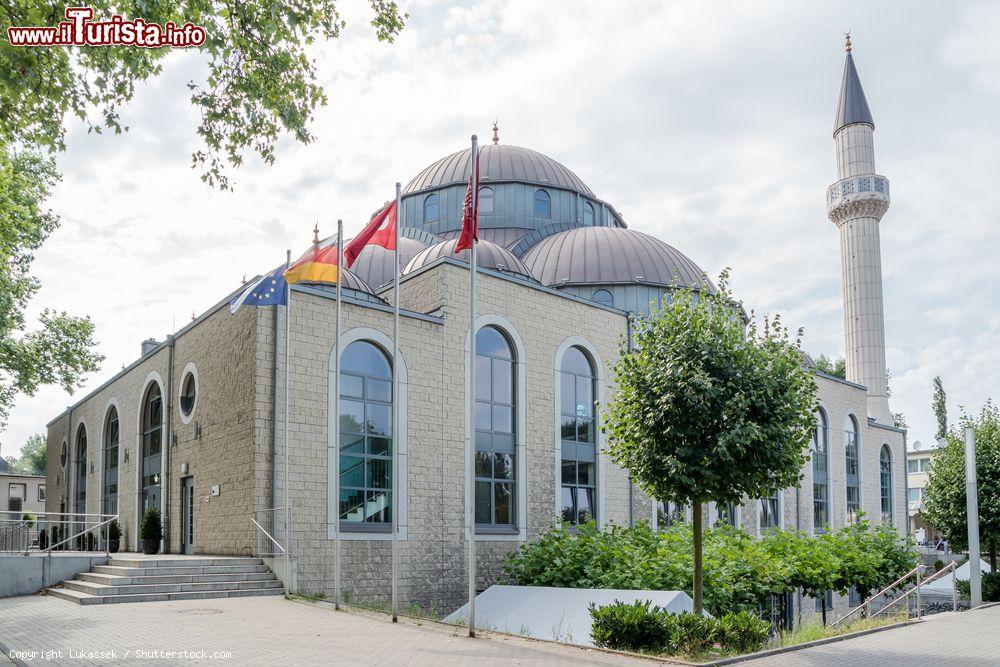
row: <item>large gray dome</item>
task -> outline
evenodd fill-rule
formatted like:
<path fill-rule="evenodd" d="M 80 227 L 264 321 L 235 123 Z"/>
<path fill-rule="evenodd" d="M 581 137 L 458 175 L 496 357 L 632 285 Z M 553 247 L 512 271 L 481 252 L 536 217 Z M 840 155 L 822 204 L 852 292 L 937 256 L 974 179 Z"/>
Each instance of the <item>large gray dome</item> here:
<path fill-rule="evenodd" d="M 351 271 L 371 286 L 378 287 L 387 283 L 393 279 L 394 260 L 394 252 L 377 245 L 367 245 L 358 256 L 357 261 L 351 266 Z M 423 242 L 400 236 L 399 243 L 399 258 L 401 270 L 409 261 L 427 247 Z"/>
<path fill-rule="evenodd" d="M 543 239 L 529 249 L 522 257 L 523 264 L 543 284 L 548 286 L 636 284 L 675 287 L 685 286 L 714 289 L 711 283 L 704 278 L 704 273 L 693 261 L 671 246 L 656 238 L 631 229 L 608 227 L 583 227 L 554 234 Z"/>
<path fill-rule="evenodd" d="M 477 266 L 519 276 L 528 279 L 533 280 L 531 273 L 517 257 L 507 250 L 491 242 L 480 239 L 477 245 Z M 470 261 L 470 250 L 464 250 L 457 254 L 453 251 L 457 243 L 457 239 L 440 242 L 422 251 L 411 260 L 403 271 L 404 275 L 423 267 L 442 257 L 449 257 L 465 263 Z"/>
<path fill-rule="evenodd" d="M 517 146 L 502 144 L 488 144 L 480 147 L 480 160 L 481 182 L 484 186 L 492 182 L 523 182 L 577 191 L 592 197 L 593 193 L 587 185 L 570 170 L 555 160 L 533 150 Z M 442 158 L 428 166 L 409 182 L 402 193 L 406 194 L 467 182 L 471 171 L 471 147 Z"/>

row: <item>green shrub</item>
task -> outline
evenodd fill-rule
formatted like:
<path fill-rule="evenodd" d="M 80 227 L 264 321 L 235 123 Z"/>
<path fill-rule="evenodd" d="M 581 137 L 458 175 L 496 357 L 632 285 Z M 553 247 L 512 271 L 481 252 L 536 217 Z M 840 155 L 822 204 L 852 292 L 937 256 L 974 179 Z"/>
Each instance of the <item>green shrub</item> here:
<path fill-rule="evenodd" d="M 595 645 L 616 650 L 656 652 L 660 652 L 671 643 L 670 632 L 663 619 L 664 613 L 660 608 L 651 606 L 651 601 L 634 601 L 630 604 L 616 601 L 612 604 L 598 607 L 591 603 L 589 610 L 592 620 L 592 635 Z"/>
<path fill-rule="evenodd" d="M 982 595 L 983 602 L 1000 602 L 1000 573 L 983 572 L 981 581 Z M 956 584 L 959 594 L 964 598 L 968 600 L 971 596 L 969 580 L 957 580 Z"/>
<path fill-rule="evenodd" d="M 738 653 L 750 653 L 761 649 L 768 639 L 770 631 L 770 625 L 767 621 L 752 613 L 746 612 L 738 612 L 723 616 L 717 619 L 716 634 L 716 640 L 723 648 Z"/>
<path fill-rule="evenodd" d="M 670 634 L 673 643 L 669 648 L 670 652 L 688 655 L 700 655 L 712 648 L 715 643 L 717 621 L 711 617 L 703 616 L 691 613 L 682 613 L 671 617 L 673 625 Z"/>
<path fill-rule="evenodd" d="M 934 564 L 934 566 L 935 572 L 939 571 L 945 567 L 945 564 L 943 560 L 939 559 L 937 559 Z"/>
<path fill-rule="evenodd" d="M 140 525 L 139 540 L 147 540 L 160 541 L 162 538 L 162 525 L 159 510 L 154 507 L 150 507 L 144 514 Z"/>
<path fill-rule="evenodd" d="M 120 526 L 117 520 L 112 520 L 108 525 L 108 539 L 113 540 L 120 540 L 121 536 L 121 531 Z"/>

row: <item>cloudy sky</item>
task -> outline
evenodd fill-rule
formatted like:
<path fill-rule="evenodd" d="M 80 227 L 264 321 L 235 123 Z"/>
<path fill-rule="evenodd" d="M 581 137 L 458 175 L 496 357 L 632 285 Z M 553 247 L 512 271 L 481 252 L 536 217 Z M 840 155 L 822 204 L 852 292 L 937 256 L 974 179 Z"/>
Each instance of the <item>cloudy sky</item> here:
<path fill-rule="evenodd" d="M 470 133 L 487 139 L 493 118 L 500 117 L 501 142 L 531 147 L 560 160 L 621 211 L 630 227 L 656 235 L 686 253 L 710 274 L 732 266 L 736 293 L 759 313 L 783 313 L 788 323 L 805 327 L 805 348 L 813 353 L 844 354 L 838 234 L 825 215 L 824 189 L 836 179 L 832 123 L 843 65 L 843 31 L 852 30 L 855 58 L 876 123 L 876 168 L 891 180 L 893 203 L 881 225 L 887 338 L 893 409 L 906 413 L 912 440 L 931 440 L 935 428 L 929 404 L 933 376 L 943 376 L 952 418 L 995 395 L 1000 358 L 1000 73 L 1000 7 L 991 2 L 548 2 L 492 0 L 459 6 L 431 0 L 401 3 L 411 20 L 394 46 L 376 42 L 362 1 L 341 0 L 349 25 L 341 39 L 317 50 L 320 77 L 331 103 L 316 114 L 316 142 L 308 146 L 282 140 L 273 168 L 250 162 L 235 175 L 236 191 L 221 193 L 206 188 L 189 166 L 197 121 L 184 84 L 203 74 L 197 54 L 172 53 L 160 78 L 143 87 L 123 116 L 133 130 L 126 136 L 90 136 L 72 119 L 67 151 L 59 159 L 64 178 L 51 203 L 64 222 L 36 257 L 35 271 L 44 286 L 32 308 L 51 307 L 93 317 L 105 362 L 82 391 L 91 390 L 139 355 L 141 339 L 167 335 L 216 302 L 248 276 L 269 268 L 307 246 L 315 220 L 327 236 L 340 216 L 353 234 L 368 214 L 425 165 L 467 145 Z M 75 399 L 56 387 L 20 400 L 0 441 L 7 456 Z"/>

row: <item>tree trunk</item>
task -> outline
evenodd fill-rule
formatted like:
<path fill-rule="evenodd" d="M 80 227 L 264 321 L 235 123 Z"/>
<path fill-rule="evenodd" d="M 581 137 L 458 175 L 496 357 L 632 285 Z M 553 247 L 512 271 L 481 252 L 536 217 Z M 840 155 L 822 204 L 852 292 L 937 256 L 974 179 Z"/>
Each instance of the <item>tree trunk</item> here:
<path fill-rule="evenodd" d="M 989 554 L 991 571 L 996 573 L 997 569 L 997 555 L 996 544 L 994 539 L 990 539 L 989 544 Z"/>
<path fill-rule="evenodd" d="M 694 562 L 693 587 L 693 610 L 695 614 L 701 614 L 703 610 L 703 600 L 702 581 L 703 577 L 702 556 L 702 505 L 700 501 L 695 501 L 692 503 Z"/>
<path fill-rule="evenodd" d="M 822 594 L 822 621 L 824 628 L 827 624 L 827 612 L 826 599 L 827 597 L 825 591 Z"/>

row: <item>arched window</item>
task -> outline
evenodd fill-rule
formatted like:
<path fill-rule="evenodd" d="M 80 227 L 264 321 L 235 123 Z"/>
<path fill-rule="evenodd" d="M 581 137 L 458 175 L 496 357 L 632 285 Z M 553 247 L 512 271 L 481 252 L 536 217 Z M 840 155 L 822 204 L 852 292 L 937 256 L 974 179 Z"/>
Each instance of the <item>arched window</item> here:
<path fill-rule="evenodd" d="M 197 384 L 195 375 L 193 371 L 188 371 L 182 380 L 180 399 L 180 410 L 183 416 L 190 417 L 195 407 L 197 394 Z"/>
<path fill-rule="evenodd" d="M 423 207 L 423 222 L 426 223 L 435 222 L 439 220 L 439 195 L 435 194 L 431 194 L 424 198 Z"/>
<path fill-rule="evenodd" d="M 392 520 L 392 460 L 394 447 L 392 428 L 392 373 L 390 359 L 381 348 L 369 341 L 360 340 L 350 344 L 344 351 L 340 363 L 340 400 L 339 515 L 341 523 L 348 527 L 365 526 L 376 529 L 390 527 Z"/>
<path fill-rule="evenodd" d="M 893 511 L 892 488 L 893 477 L 892 470 L 892 457 L 890 449 L 887 444 L 883 444 L 880 453 L 880 478 L 881 508 L 882 522 L 891 525 L 893 524 Z"/>
<path fill-rule="evenodd" d="M 104 451 L 103 462 L 103 473 L 104 477 L 102 507 L 102 514 L 118 514 L 118 478 L 120 433 L 118 411 L 113 405 L 108 411 L 105 421 L 103 447 Z"/>
<path fill-rule="evenodd" d="M 68 456 L 68 448 L 65 439 L 62 444 L 60 455 L 60 464 L 61 468 L 65 469 L 67 464 Z"/>
<path fill-rule="evenodd" d="M 827 417 L 821 408 L 817 413 L 816 425 L 813 432 L 811 445 L 813 469 L 814 508 L 813 527 L 815 533 L 824 533 L 830 522 L 829 511 L 828 454 L 828 441 L 829 433 Z"/>
<path fill-rule="evenodd" d="M 158 384 L 154 381 L 149 387 L 143 401 L 141 426 L 142 430 L 142 512 L 151 507 L 160 509 L 160 484 L 162 439 L 163 427 L 162 394 Z"/>
<path fill-rule="evenodd" d="M 86 513 L 87 459 L 87 434 L 85 426 L 82 423 L 78 428 L 75 450 L 75 500 L 74 511 L 81 514 Z"/>
<path fill-rule="evenodd" d="M 596 430 L 595 411 L 596 379 L 592 361 L 582 349 L 574 346 L 568 349 L 562 358 L 560 375 L 561 447 L 561 512 L 563 520 L 574 524 L 585 523 L 596 518 Z"/>
<path fill-rule="evenodd" d="M 494 192 L 493 188 L 486 186 L 479 188 L 478 199 L 478 209 L 479 213 L 494 213 Z"/>
<path fill-rule="evenodd" d="M 605 306 L 612 307 L 614 306 L 614 296 L 608 289 L 598 289 L 592 295 L 592 300 L 595 302 Z"/>
<path fill-rule="evenodd" d="M 595 211 L 593 206 L 590 202 L 585 202 L 583 210 L 583 224 L 586 226 L 593 226 L 595 223 Z"/>
<path fill-rule="evenodd" d="M 859 478 L 859 461 L 860 435 L 857 421 L 853 415 L 848 415 L 845 421 L 844 433 L 845 451 L 846 507 L 848 524 L 859 522 L 861 505 Z"/>
<path fill-rule="evenodd" d="M 534 215 L 538 217 L 551 218 L 551 198 L 548 192 L 543 189 L 537 189 L 534 194 Z"/>
<path fill-rule="evenodd" d="M 515 491 L 515 414 L 514 357 L 511 346 L 504 334 L 494 327 L 486 325 L 476 333 L 476 402 L 475 425 L 476 436 L 475 487 L 475 521 L 478 527 L 486 531 L 499 529 L 506 531 L 513 530 L 516 522 Z"/>

